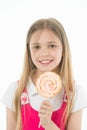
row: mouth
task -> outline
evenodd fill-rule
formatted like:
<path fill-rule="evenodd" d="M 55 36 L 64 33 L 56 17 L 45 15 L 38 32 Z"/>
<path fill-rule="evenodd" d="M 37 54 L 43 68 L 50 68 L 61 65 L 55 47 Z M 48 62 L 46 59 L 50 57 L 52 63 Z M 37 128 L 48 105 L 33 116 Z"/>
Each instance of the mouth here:
<path fill-rule="evenodd" d="M 47 65 L 48 65 L 54 60 L 40 60 L 39 63 L 46 66 Z"/>

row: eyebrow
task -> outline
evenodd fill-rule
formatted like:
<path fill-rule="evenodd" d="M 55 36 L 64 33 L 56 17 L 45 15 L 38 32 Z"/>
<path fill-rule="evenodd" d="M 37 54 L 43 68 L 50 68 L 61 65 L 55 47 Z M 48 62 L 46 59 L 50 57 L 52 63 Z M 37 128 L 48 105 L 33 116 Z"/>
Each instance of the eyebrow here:
<path fill-rule="evenodd" d="M 47 44 L 56 43 L 58 42 L 55 41 L 48 41 Z M 41 44 L 37 42 L 35 42 L 30 44 L 35 45 Z"/>
<path fill-rule="evenodd" d="M 30 44 L 32 45 L 39 45 L 41 43 L 35 42 L 33 43 Z"/>
<path fill-rule="evenodd" d="M 55 41 L 52 41 L 48 42 L 48 44 L 53 43 L 58 43 Z"/>

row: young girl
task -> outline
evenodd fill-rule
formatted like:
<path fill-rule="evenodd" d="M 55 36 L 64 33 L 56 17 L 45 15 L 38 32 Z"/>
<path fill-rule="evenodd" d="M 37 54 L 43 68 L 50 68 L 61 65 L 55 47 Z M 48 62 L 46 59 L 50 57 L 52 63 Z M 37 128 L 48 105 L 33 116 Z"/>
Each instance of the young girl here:
<path fill-rule="evenodd" d="M 19 80 L 15 82 L 12 83 L 8 89 L 5 96 L 3 98 L 3 102 L 6 104 L 7 108 L 7 130 L 66 130 L 81 130 L 81 125 L 82 109 L 87 105 L 86 101 L 82 99 L 82 90 L 78 89 L 78 88 L 73 78 L 72 71 L 70 50 L 66 34 L 62 25 L 56 19 L 52 18 L 47 18 L 49 19 L 41 19 L 32 24 L 28 32 L 26 42 L 26 49 L 25 53 L 24 66 L 22 74 Z M 50 72 L 50 71 L 54 72 L 60 75 L 60 76 L 62 80 L 62 91 L 58 94 L 49 100 L 44 100 L 44 99 L 41 95 L 40 96 L 36 90 L 36 82 L 38 77 L 45 72 Z M 39 128 L 39 124 L 40 122 L 40 126 Z"/>

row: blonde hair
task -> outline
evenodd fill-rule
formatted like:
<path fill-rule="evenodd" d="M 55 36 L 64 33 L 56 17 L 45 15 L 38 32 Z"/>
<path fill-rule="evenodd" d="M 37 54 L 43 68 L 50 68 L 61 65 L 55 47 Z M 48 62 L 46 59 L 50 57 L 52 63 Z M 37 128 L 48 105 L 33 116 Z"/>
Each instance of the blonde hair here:
<path fill-rule="evenodd" d="M 21 107 L 21 102 L 20 104 L 21 100 L 21 94 L 29 81 L 29 80 L 34 69 L 36 68 L 33 63 L 31 57 L 30 53 L 29 46 L 28 47 L 31 37 L 35 31 L 44 29 L 45 28 L 46 28 L 53 32 L 60 40 L 62 44 L 63 48 L 63 55 L 60 63 L 58 67 L 60 68 L 59 70 L 59 74 L 63 80 L 63 85 L 64 85 L 67 98 L 67 106 L 65 112 L 64 112 L 66 116 L 65 117 L 65 124 L 67 124 L 69 117 L 70 114 L 72 109 L 73 104 L 74 92 L 74 87 L 72 71 L 71 62 L 71 57 L 70 50 L 69 46 L 68 41 L 65 30 L 64 29 L 60 22 L 59 23 L 56 19 L 52 18 L 47 18 L 49 19 L 41 19 L 34 22 L 31 26 L 28 32 L 26 40 L 26 48 L 24 61 L 24 65 L 22 74 L 20 78 L 17 90 L 15 94 L 14 103 L 16 111 L 16 119 L 17 123 L 16 130 L 21 130 L 21 111 L 20 113 Z"/>

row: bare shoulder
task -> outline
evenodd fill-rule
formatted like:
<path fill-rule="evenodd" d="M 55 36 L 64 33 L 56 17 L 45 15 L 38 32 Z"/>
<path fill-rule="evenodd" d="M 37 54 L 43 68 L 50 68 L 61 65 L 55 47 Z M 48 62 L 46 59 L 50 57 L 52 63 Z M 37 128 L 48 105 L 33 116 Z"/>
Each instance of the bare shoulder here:
<path fill-rule="evenodd" d="M 81 126 L 82 118 L 82 112 L 83 110 L 82 109 L 75 112 L 72 112 L 69 119 L 67 127 L 67 130 L 81 130 Z"/>
<path fill-rule="evenodd" d="M 15 130 L 16 124 L 15 116 L 15 112 L 12 110 L 8 108 L 6 108 L 6 124 L 7 130 Z"/>

